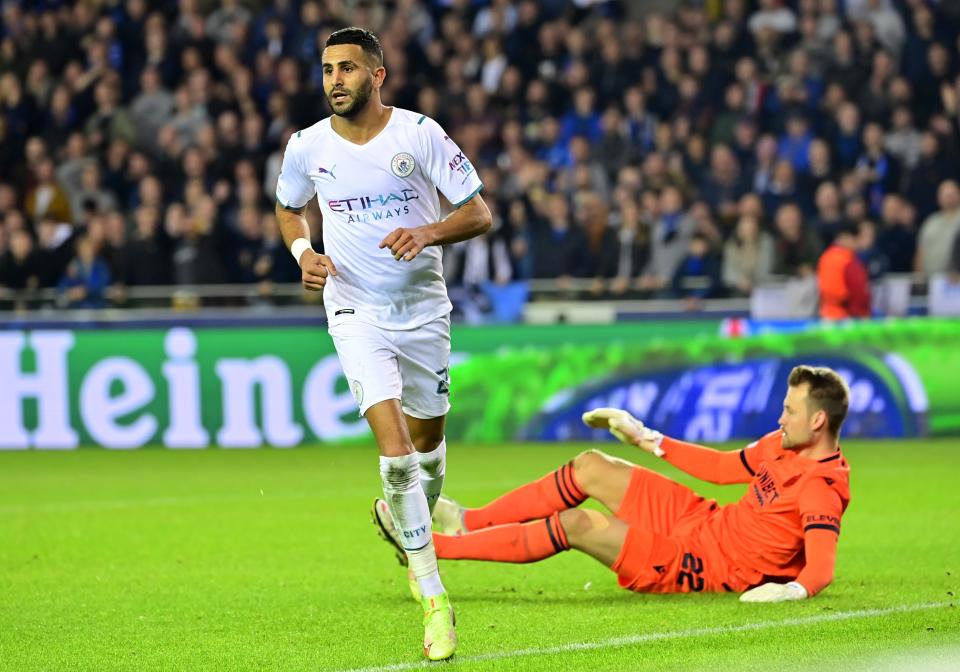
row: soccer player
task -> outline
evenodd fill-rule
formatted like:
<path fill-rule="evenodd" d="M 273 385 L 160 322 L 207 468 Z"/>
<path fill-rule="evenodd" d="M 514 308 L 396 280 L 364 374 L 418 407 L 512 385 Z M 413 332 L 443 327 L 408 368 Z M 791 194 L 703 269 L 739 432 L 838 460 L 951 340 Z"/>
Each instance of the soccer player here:
<path fill-rule="evenodd" d="M 424 654 L 433 661 L 451 657 L 456 646 L 453 611 L 439 575 L 431 533 L 431 511 L 441 490 L 445 469 L 444 420 L 449 408 L 450 305 L 442 275 L 440 246 L 468 239 L 488 231 L 492 217 L 479 192 L 483 186 L 471 162 L 434 120 L 407 110 L 384 106 L 379 95 L 386 75 L 379 38 L 365 29 L 353 27 L 336 31 L 328 37 L 322 55 L 323 89 L 334 115 L 292 135 L 286 148 L 277 187 L 276 217 L 284 239 L 301 268 L 304 287 L 322 291 L 329 329 L 351 390 L 378 443 L 384 497 L 420 592 L 424 609 Z M 312 250 L 304 208 L 316 194 L 323 220 L 324 254 Z M 442 221 L 438 188 L 455 209 Z"/>
<path fill-rule="evenodd" d="M 435 519 L 439 526 L 457 534 L 434 534 L 438 557 L 521 563 L 538 561 L 573 547 L 595 558 L 616 572 L 620 586 L 639 592 L 663 593 L 714 591 L 742 592 L 742 602 L 774 602 L 812 597 L 832 582 L 841 517 L 849 502 L 848 467 L 837 441 L 848 407 L 849 390 L 838 374 L 829 368 L 798 366 L 791 371 L 778 431 L 771 432 L 738 452 L 723 452 L 669 438 L 649 428 L 623 410 L 603 408 L 584 413 L 584 421 L 591 427 L 606 428 L 623 442 L 639 448 L 700 479 L 716 483 L 748 483 L 746 494 L 736 503 L 722 506 L 659 474 L 595 450 L 588 451 L 539 480 L 523 486 L 478 509 L 464 509 L 444 498 L 445 506 L 438 505 Z M 604 505 L 611 513 L 576 508 L 590 496 Z"/>

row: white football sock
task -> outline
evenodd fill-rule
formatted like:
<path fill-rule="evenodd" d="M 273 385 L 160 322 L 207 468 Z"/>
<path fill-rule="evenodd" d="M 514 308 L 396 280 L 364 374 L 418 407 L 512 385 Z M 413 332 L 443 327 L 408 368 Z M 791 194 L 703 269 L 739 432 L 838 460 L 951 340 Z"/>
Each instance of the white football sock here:
<path fill-rule="evenodd" d="M 437 561 L 432 539 L 430 510 L 419 480 L 419 459 L 414 453 L 397 457 L 380 456 L 380 470 L 385 498 L 401 537 L 402 543 L 407 553 L 410 568 L 416 576 L 422 596 L 428 597 L 445 592 L 438 572 Z"/>
<path fill-rule="evenodd" d="M 443 486 L 445 471 L 446 446 L 445 437 L 433 451 L 426 453 L 418 453 L 419 463 L 420 468 L 419 473 L 421 487 L 426 497 L 430 512 L 432 513 Z"/>

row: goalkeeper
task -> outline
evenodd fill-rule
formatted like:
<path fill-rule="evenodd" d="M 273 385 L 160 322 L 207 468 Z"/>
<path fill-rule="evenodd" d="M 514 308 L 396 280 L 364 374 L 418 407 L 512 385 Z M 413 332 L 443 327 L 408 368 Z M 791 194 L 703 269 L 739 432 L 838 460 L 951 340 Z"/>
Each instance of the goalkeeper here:
<path fill-rule="evenodd" d="M 718 591 L 741 592 L 742 602 L 773 602 L 809 598 L 832 582 L 841 517 L 849 502 L 848 465 L 839 449 L 838 436 L 847 411 L 849 394 L 845 383 L 833 369 L 798 366 L 791 371 L 778 430 L 736 452 L 723 452 L 670 438 L 644 425 L 624 410 L 601 408 L 584 414 L 584 422 L 594 428 L 608 428 L 618 439 L 662 459 L 697 478 L 718 484 L 747 483 L 747 491 L 738 502 L 722 506 L 655 472 L 595 450 L 586 451 L 547 476 L 512 491 L 481 508 L 465 509 L 446 499 L 435 510 L 434 521 L 441 532 L 433 535 L 438 558 L 524 563 L 538 561 L 572 548 L 590 555 L 616 572 L 620 586 L 637 592 L 662 593 Z M 376 521 L 394 544 L 396 533 L 386 508 L 375 502 Z M 601 502 L 611 513 L 578 508 L 589 497 Z"/>

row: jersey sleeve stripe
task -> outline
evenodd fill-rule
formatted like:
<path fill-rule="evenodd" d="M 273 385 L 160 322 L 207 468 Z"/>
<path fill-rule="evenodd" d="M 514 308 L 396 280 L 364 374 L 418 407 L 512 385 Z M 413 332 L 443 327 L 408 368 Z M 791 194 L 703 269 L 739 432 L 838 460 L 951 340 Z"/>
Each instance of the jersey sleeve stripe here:
<path fill-rule="evenodd" d="M 831 531 L 839 535 L 840 531 L 839 527 L 834 525 L 817 523 L 818 524 L 810 524 L 804 527 L 804 532 L 814 529 L 823 529 Z"/>
<path fill-rule="evenodd" d="M 742 448 L 739 452 L 739 456 L 742 463 L 744 467 L 751 476 L 755 476 L 755 472 L 749 465 L 745 456 L 745 452 Z"/>
<path fill-rule="evenodd" d="M 475 189 L 472 193 L 465 198 L 459 202 L 453 205 L 454 208 L 458 208 L 470 200 L 475 196 L 484 188 L 482 184 Z"/>
<path fill-rule="evenodd" d="M 426 115 L 422 115 L 417 122 L 417 125 L 421 125 L 426 118 Z"/>
<path fill-rule="evenodd" d="M 295 212 L 302 211 L 307 205 L 297 207 L 297 206 L 290 205 L 284 204 L 278 197 L 276 201 L 283 209 Z"/>

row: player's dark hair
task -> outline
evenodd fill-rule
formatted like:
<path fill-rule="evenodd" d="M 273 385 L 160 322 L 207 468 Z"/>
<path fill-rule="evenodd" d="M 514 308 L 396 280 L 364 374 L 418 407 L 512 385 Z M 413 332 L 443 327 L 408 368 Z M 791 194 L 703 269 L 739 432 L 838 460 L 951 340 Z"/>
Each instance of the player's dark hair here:
<path fill-rule="evenodd" d="M 816 367 L 804 365 L 800 365 L 793 368 L 788 379 L 788 386 L 797 387 L 804 384 L 808 384 L 808 403 L 812 404 L 816 410 L 824 410 L 827 416 L 827 430 L 834 437 L 838 436 L 848 410 L 849 402 L 849 389 L 846 383 L 837 372 L 827 367 Z"/>
<path fill-rule="evenodd" d="M 331 33 L 324 44 L 324 48 L 337 45 L 350 44 L 358 45 L 372 60 L 375 67 L 381 67 L 383 63 L 383 51 L 378 37 L 372 32 L 363 28 L 353 26 L 340 29 Z"/>

